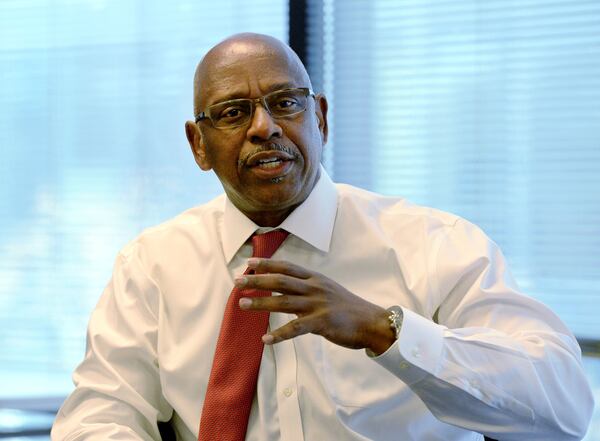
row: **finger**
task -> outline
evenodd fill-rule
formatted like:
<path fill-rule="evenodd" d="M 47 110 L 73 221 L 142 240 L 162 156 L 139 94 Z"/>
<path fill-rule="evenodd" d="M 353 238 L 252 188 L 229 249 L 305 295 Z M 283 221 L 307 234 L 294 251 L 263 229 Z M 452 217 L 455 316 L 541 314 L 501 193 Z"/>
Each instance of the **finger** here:
<path fill-rule="evenodd" d="M 307 279 L 316 274 L 315 273 L 295 264 L 286 261 L 261 258 L 254 258 L 256 257 L 248 259 L 248 267 L 252 269 L 258 274 L 267 273 L 274 273 L 285 274 L 302 279 Z"/>
<path fill-rule="evenodd" d="M 244 297 L 240 299 L 239 304 L 240 308 L 246 310 L 257 310 L 273 312 L 279 312 L 293 314 L 300 314 L 304 313 L 310 308 L 305 298 L 298 296 L 289 296 L 283 295 L 281 296 L 259 297 Z"/>
<path fill-rule="evenodd" d="M 262 340 L 264 344 L 274 344 L 312 332 L 312 328 L 310 325 L 310 320 L 299 318 L 289 322 L 281 327 L 267 334 L 263 335 Z"/>
<path fill-rule="evenodd" d="M 274 291 L 286 294 L 297 295 L 302 295 L 310 293 L 312 289 L 306 281 L 292 276 L 281 274 L 245 274 L 240 276 L 235 279 L 235 286 L 240 289 L 256 289 L 270 291 Z"/>

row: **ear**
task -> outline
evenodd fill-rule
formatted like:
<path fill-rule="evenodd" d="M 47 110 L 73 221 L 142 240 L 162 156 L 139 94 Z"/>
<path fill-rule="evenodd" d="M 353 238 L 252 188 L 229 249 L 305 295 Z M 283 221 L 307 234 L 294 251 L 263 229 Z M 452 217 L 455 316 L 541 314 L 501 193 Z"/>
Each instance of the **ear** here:
<path fill-rule="evenodd" d="M 323 145 L 325 145 L 327 141 L 328 137 L 328 124 L 327 120 L 328 104 L 326 97 L 322 94 L 317 94 L 315 97 L 315 112 L 317 117 Z"/>
<path fill-rule="evenodd" d="M 197 124 L 192 121 L 186 121 L 185 126 L 185 130 L 187 138 L 196 162 L 202 170 L 207 171 L 213 168 L 207 156 L 205 146 L 201 132 Z"/>

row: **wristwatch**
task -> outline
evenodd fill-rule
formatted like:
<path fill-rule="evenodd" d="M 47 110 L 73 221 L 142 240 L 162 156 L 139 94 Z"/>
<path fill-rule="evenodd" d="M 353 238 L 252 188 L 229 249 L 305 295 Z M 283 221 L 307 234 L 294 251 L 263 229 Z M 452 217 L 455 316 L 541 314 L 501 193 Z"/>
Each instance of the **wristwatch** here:
<path fill-rule="evenodd" d="M 396 340 L 399 339 L 401 329 L 403 320 L 403 312 L 400 306 L 392 306 L 386 309 L 391 314 L 387 317 L 390 323 L 390 327 L 394 330 L 395 334 Z"/>
<path fill-rule="evenodd" d="M 402 309 L 398 306 L 392 306 L 386 309 L 389 312 L 388 319 L 391 328 L 394 332 L 396 341 L 398 340 L 403 320 L 403 313 Z M 377 354 L 370 349 L 365 347 L 366 354 L 370 357 L 376 357 L 380 354 Z"/>

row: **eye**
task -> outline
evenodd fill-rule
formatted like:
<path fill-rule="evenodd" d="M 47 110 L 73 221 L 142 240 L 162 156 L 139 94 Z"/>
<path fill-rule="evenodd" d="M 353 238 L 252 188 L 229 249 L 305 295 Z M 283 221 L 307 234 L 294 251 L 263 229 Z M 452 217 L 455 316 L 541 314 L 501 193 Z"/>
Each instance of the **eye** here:
<path fill-rule="evenodd" d="M 293 93 L 287 92 L 272 97 L 269 103 L 269 107 L 272 112 L 276 115 L 284 116 L 294 114 L 299 112 L 303 110 L 305 106 L 303 96 Z"/>
<path fill-rule="evenodd" d="M 298 105 L 298 101 L 295 99 L 291 97 L 284 97 L 286 98 L 282 98 L 277 102 L 277 106 L 281 108 L 287 108 L 291 107 L 296 106 Z"/>
<path fill-rule="evenodd" d="M 219 110 L 217 117 L 219 120 L 230 121 L 234 121 L 238 119 L 242 118 L 247 115 L 247 111 L 244 107 L 240 106 L 229 106 Z"/>
<path fill-rule="evenodd" d="M 277 98 L 274 104 L 277 109 L 282 110 L 294 109 L 299 106 L 299 102 L 298 101 L 295 97 L 291 96 L 283 96 Z"/>

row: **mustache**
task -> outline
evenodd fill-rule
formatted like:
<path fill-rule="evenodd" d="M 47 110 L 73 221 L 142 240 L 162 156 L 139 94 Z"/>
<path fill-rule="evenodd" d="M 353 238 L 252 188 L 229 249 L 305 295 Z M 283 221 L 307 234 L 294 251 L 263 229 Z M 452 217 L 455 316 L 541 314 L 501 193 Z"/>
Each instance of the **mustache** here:
<path fill-rule="evenodd" d="M 270 141 L 265 143 L 259 144 L 253 149 L 238 160 L 238 166 L 244 166 L 248 163 L 249 158 L 258 153 L 266 151 L 279 151 L 291 156 L 296 160 L 299 156 L 298 152 L 290 147 L 279 143 Z"/>

